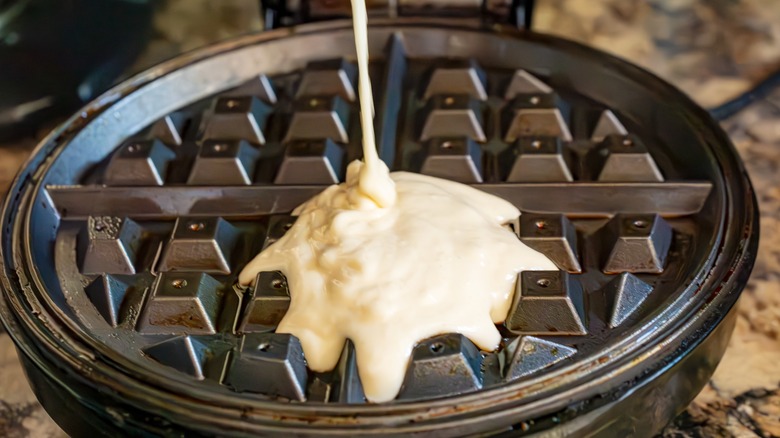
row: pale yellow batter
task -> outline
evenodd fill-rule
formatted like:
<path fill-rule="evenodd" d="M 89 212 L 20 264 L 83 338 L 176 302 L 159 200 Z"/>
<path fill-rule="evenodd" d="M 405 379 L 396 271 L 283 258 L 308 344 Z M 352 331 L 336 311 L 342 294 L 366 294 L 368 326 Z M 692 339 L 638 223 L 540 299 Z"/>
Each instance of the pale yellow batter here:
<path fill-rule="evenodd" d="M 291 294 L 291 306 L 276 330 L 299 337 L 309 368 L 315 371 L 327 371 L 335 367 L 346 338 L 355 344 L 359 374 L 368 400 L 381 403 L 395 398 L 401 387 L 413 347 L 422 339 L 445 333 L 462 333 L 483 350 L 495 350 L 501 338 L 494 324 L 505 321 L 520 270 L 557 270 L 548 258 L 521 243 L 515 234 L 503 225 L 518 218 L 520 212 L 508 202 L 465 185 L 436 178 L 404 172 L 389 173 L 387 166 L 378 158 L 374 144 L 372 99 L 367 67 L 368 58 L 365 5 L 362 0 L 352 0 L 359 70 L 359 86 L 365 162 L 355 161 L 348 165 L 346 183 L 333 185 L 292 212 L 299 218 L 284 236 L 252 260 L 239 275 L 240 284 L 250 285 L 258 272 L 278 270 L 286 274 Z"/>

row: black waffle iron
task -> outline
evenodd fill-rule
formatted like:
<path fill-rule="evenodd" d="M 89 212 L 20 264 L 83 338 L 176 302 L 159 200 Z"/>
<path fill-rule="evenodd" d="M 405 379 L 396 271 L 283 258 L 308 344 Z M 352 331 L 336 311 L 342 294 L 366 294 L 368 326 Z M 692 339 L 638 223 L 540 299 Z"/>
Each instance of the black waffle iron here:
<path fill-rule="evenodd" d="M 133 78 L 98 98 L 43 140 L 14 183 L 2 212 L 2 321 L 15 342 L 33 388 L 48 413 L 69 433 L 144 436 L 357 435 L 652 436 L 681 411 L 707 382 L 726 347 L 735 319 L 734 307 L 754 261 L 758 235 L 756 202 L 749 181 L 731 142 L 709 115 L 677 90 L 646 71 L 608 55 L 568 41 L 517 29 L 509 23 L 523 20 L 517 6 L 488 4 L 460 5 L 450 18 L 431 8 L 409 9 L 405 3 L 381 6 L 395 18 L 372 16 L 369 38 L 379 154 L 392 169 L 419 172 L 463 182 L 510 201 L 523 212 L 515 227 L 519 240 L 551 257 L 560 270 L 523 273 L 498 351 L 481 351 L 462 335 L 446 334 L 422 341 L 414 350 L 401 392 L 392 403 L 366 403 L 350 343 L 346 343 L 338 368 L 326 373 L 311 372 L 296 337 L 273 332 L 289 304 L 290 294 L 282 272 L 260 272 L 256 286 L 245 291 L 235 287 L 236 275 L 253 255 L 283 235 L 295 219 L 289 211 L 327 186 L 343 180 L 346 163 L 361 157 L 352 23 L 345 19 L 284 27 L 231 40 L 175 58 Z M 266 10 L 269 26 L 301 19 L 282 4 Z M 311 19 L 319 9 L 310 4 L 305 13 Z"/>

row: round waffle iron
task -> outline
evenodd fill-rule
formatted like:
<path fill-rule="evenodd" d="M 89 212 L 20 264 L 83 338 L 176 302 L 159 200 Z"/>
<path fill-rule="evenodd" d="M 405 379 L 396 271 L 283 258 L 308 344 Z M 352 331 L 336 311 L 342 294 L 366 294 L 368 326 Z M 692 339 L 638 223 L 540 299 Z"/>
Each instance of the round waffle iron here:
<path fill-rule="evenodd" d="M 422 341 L 414 350 L 402 390 L 394 402 L 373 405 L 364 399 L 352 345 L 346 343 L 339 366 L 328 374 L 311 372 L 296 337 L 273 332 L 291 300 L 283 273 L 261 272 L 253 289 L 236 288 L 236 275 L 252 256 L 284 234 L 295 219 L 288 212 L 329 185 L 343 180 L 346 163 L 361 157 L 351 22 L 313 24 L 244 37 L 176 58 L 122 84 L 77 114 L 41 144 L 14 184 L 2 215 L 2 319 L 17 345 L 34 390 L 51 416 L 71 434 L 235 435 L 294 433 L 306 435 L 430 433 L 434 435 L 568 433 L 647 436 L 661 429 L 705 384 L 723 353 L 733 327 L 735 303 L 752 267 L 758 236 L 756 206 L 750 185 L 731 142 L 709 116 L 681 93 L 645 71 L 592 49 L 551 37 L 499 28 L 488 29 L 432 20 L 375 20 L 370 33 L 379 153 L 392 169 L 420 172 L 467 183 L 512 202 L 524 213 L 513 227 L 519 239 L 550 257 L 561 270 L 525 273 L 506 323 L 499 327 L 505 337 L 498 351 L 480 351 L 463 335 L 447 334 Z"/>

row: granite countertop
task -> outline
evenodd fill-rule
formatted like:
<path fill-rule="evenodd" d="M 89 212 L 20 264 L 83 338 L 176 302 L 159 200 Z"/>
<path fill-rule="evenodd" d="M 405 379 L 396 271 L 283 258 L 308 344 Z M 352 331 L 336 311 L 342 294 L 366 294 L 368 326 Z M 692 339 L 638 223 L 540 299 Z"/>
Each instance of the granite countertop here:
<path fill-rule="evenodd" d="M 539 31 L 556 34 L 585 43 L 625 58 L 652 71 L 676 85 L 705 107 L 716 105 L 744 91 L 771 72 L 780 69 L 780 0 L 538 0 L 534 28 Z M 761 240 L 757 261 L 750 281 L 742 297 L 735 331 L 725 355 L 713 378 L 689 407 L 663 433 L 663 437 L 780 437 L 780 92 L 780 88 L 772 95 L 759 101 L 722 124 L 741 154 L 756 190 L 761 210 Z M 155 37 L 131 71 L 138 71 L 177 53 L 237 34 L 261 29 L 256 0 L 169 0 L 155 15 Z M 11 341 L 6 334 L 0 334 L 0 437 L 58 437 L 64 435 L 40 407 L 28 386 Z M 35 143 L 35 138 L 0 146 L 0 191 L 4 191 Z"/>

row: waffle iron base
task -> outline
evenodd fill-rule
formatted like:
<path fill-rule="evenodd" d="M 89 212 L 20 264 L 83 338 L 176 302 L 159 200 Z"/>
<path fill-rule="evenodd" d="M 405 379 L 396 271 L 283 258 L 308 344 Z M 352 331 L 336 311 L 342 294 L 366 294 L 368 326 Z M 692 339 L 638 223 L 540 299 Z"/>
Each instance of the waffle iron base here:
<path fill-rule="evenodd" d="M 43 141 L 18 177 L 3 207 L 0 318 L 17 345 L 31 385 L 49 414 L 70 434 L 192 436 L 307 435 L 431 435 L 652 436 L 681 411 L 707 382 L 726 348 L 735 321 L 735 304 L 751 270 L 758 242 L 757 208 L 750 183 L 732 144 L 707 113 L 674 88 L 633 65 L 577 44 L 538 34 L 427 19 L 376 20 L 370 33 L 379 155 L 394 169 L 420 172 L 463 182 L 510 200 L 524 213 L 512 227 L 522 241 L 551 257 L 560 271 L 525 273 L 506 323 L 498 327 L 504 338 L 497 352 L 481 352 L 464 337 L 450 333 L 422 341 L 415 349 L 399 399 L 385 404 L 366 403 L 357 373 L 353 347 L 347 342 L 337 370 L 323 374 L 308 370 L 296 337 L 273 332 L 291 299 L 282 273 L 261 272 L 256 288 L 234 288 L 235 276 L 251 256 L 281 236 L 295 219 L 288 212 L 326 186 L 343 180 L 345 164 L 360 157 L 351 22 L 313 24 L 242 37 L 175 58 L 122 84 L 89 105 Z"/>

